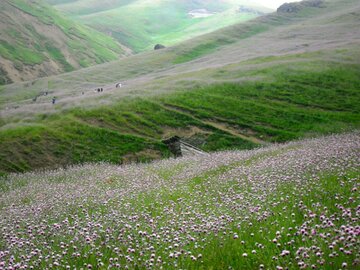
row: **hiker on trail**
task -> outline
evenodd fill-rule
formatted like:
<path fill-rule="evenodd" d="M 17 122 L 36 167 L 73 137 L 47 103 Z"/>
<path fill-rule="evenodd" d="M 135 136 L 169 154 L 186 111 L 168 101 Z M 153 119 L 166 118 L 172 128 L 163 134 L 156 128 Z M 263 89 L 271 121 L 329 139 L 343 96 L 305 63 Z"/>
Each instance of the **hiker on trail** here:
<path fill-rule="evenodd" d="M 82 91 L 82 95 L 84 95 L 84 91 Z"/>
<path fill-rule="evenodd" d="M 99 89 L 98 87 L 97 92 L 100 92 L 100 88 Z"/>
<path fill-rule="evenodd" d="M 37 100 L 37 97 L 35 97 L 31 100 L 34 102 L 38 101 Z"/>
<path fill-rule="evenodd" d="M 117 83 L 116 86 L 116 88 L 122 88 L 122 83 Z"/>
<path fill-rule="evenodd" d="M 55 104 L 56 101 L 56 97 L 53 97 L 52 102 L 52 104 Z"/>
<path fill-rule="evenodd" d="M 101 88 L 101 92 L 103 92 L 103 88 Z"/>

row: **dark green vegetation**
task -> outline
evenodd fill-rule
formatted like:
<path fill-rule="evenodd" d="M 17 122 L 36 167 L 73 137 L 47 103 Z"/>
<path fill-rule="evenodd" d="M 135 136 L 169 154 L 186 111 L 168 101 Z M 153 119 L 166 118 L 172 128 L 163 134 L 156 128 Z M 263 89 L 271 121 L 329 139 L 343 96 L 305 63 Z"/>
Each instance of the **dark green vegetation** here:
<path fill-rule="evenodd" d="M 160 43 L 167 46 L 229 25 L 254 18 L 271 10 L 261 7 L 252 7 L 248 8 L 244 11 L 239 11 L 240 4 L 248 4 L 241 0 L 223 0 L 177 1 L 173 0 L 169 1 L 161 0 L 153 1 L 135 0 L 118 1 L 70 0 L 47 0 L 47 2 L 80 22 L 88 25 L 96 29 L 107 33 L 111 32 L 113 37 L 117 39 L 123 44 L 137 52 L 153 48 L 155 44 Z M 209 17 L 193 17 L 188 13 L 201 9 L 208 13 Z"/>
<path fill-rule="evenodd" d="M 329 67 L 319 72 L 308 72 L 300 69 L 288 70 L 287 74 L 282 74 L 284 67 L 270 68 L 274 75 L 274 82 L 255 82 L 236 84 L 230 83 L 201 88 L 195 91 L 187 92 L 167 98 L 166 103 L 203 120 L 211 119 L 241 129 L 248 130 L 257 137 L 263 138 L 267 141 L 280 142 L 305 136 L 310 133 L 318 134 L 341 131 L 342 128 L 356 127 L 360 120 L 360 66 L 351 66 Z M 265 69 L 261 73 L 270 72 Z M 291 64 L 293 69 L 295 64 Z"/>
<path fill-rule="evenodd" d="M 0 22 L 2 26 L 0 41 L 0 61 L 8 64 L 3 66 L 0 73 L 0 83 L 5 84 L 14 81 L 25 80 L 71 71 L 78 68 L 106 62 L 117 59 L 125 53 L 118 43 L 108 36 L 73 21 L 65 17 L 51 7 L 45 4 L 41 1 L 32 2 L 21 0 L 6 0 L 0 2 Z"/>
<path fill-rule="evenodd" d="M 145 161 L 170 155 L 166 146 L 160 143 L 161 137 L 167 128 L 184 128 L 188 126 L 197 126 L 211 130 L 216 131 L 214 128 L 183 114 L 167 110 L 158 104 L 140 99 L 122 102 L 110 108 L 101 108 L 89 111 L 83 110 L 72 110 L 65 115 L 59 116 L 51 116 L 47 119 L 45 114 L 42 120 L 38 119 L 38 124 L 7 130 L 0 133 L 0 157 L 1 163 L 0 172 L 13 171 L 24 171 L 39 167 L 48 167 L 93 161 L 107 161 L 118 163 L 133 161 Z M 249 148 L 256 145 L 222 133 L 217 133 L 209 137 L 209 141 L 204 147 L 211 149 L 220 149 L 227 146 L 233 148 L 235 143 L 241 148 Z M 220 137 L 222 141 L 218 141 L 216 137 Z"/>
<path fill-rule="evenodd" d="M 49 122 L 43 122 L 41 126 L 35 126 L 19 128 L 15 131 L 11 130 L 4 132 L 0 135 L 1 141 L 6 143 L 2 149 L 1 158 L 2 173 L 5 171 L 24 171 L 41 167 L 51 167 L 64 166 L 70 163 L 75 163 L 91 161 L 107 161 L 117 163 L 121 163 L 125 161 L 146 161 L 156 158 L 159 151 L 166 154 L 167 152 L 164 146 L 156 142 L 137 137 L 132 135 L 120 134 L 110 129 L 104 129 L 99 127 L 83 124 L 79 121 L 75 121 L 67 118 L 56 121 Z M 148 150 L 140 156 L 132 155 L 125 156 L 128 154 L 140 152 L 145 149 Z M 15 143 L 16 149 L 13 148 Z"/>

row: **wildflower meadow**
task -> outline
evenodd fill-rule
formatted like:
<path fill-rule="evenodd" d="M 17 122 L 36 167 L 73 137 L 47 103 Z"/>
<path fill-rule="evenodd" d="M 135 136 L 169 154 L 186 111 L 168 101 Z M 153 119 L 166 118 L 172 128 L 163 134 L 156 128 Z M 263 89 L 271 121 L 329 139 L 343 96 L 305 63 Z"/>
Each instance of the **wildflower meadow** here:
<path fill-rule="evenodd" d="M 278 269 L 360 269 L 360 202 L 359 198 L 360 132 L 349 133 L 274 145 L 247 151 L 228 151 L 196 156 L 164 160 L 152 163 L 120 166 L 103 163 L 79 165 L 63 169 L 9 175 L 0 180 L 0 270 L 31 269 Z"/>

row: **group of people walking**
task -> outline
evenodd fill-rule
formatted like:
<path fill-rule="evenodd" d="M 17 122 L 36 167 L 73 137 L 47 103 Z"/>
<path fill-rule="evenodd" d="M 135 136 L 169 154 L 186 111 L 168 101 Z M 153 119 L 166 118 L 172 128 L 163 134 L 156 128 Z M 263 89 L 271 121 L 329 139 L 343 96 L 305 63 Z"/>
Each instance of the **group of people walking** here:
<path fill-rule="evenodd" d="M 37 101 L 38 97 L 42 96 L 46 96 L 50 93 L 47 91 L 43 91 L 43 92 L 33 98 L 32 101 L 35 102 Z M 97 88 L 96 87 L 95 92 L 100 93 L 104 91 L 104 89 L 102 88 Z M 51 101 L 53 103 L 51 104 L 56 104 L 57 100 L 57 97 L 54 96 Z M 122 83 L 118 83 L 114 86 L 117 88 L 121 88 L 122 87 Z M 86 94 L 84 93 L 86 92 L 82 91 L 82 95 Z"/>

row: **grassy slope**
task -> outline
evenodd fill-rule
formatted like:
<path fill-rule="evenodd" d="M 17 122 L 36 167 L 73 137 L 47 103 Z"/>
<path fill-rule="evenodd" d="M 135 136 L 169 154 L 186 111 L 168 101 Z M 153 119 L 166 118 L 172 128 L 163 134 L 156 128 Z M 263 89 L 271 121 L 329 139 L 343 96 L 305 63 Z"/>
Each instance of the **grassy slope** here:
<path fill-rule="evenodd" d="M 48 76 L 61 71 L 71 71 L 75 69 L 118 59 L 124 52 L 117 42 L 111 38 L 101 33 L 73 21 L 65 17 L 49 6 L 40 1 L 32 3 L 21 0 L 1 1 L 1 13 L 3 18 L 2 25 L 2 37 L 0 40 L 0 56 L 10 61 L 14 67 L 7 67 L 7 73 L 18 73 L 20 77 L 13 80 L 21 80 L 22 73 L 26 73 L 33 66 L 41 66 L 43 74 Z M 50 62 L 58 68 L 52 71 L 46 64 Z M 37 74 L 24 76 L 26 79 L 35 78 Z M 5 79 L 0 80 L 5 84 Z"/>
<path fill-rule="evenodd" d="M 360 66 L 331 67 L 318 73 L 301 72 L 297 69 L 295 74 L 277 75 L 276 82 L 257 82 L 242 84 L 234 84 L 230 83 L 200 88 L 190 92 L 168 95 L 158 99 L 126 99 L 113 106 L 101 107 L 97 109 L 74 109 L 56 116 L 40 115 L 33 125 L 4 130 L 0 133 L 1 143 L 1 151 L 0 155 L 2 171 L 24 171 L 32 168 L 81 162 L 105 160 L 117 163 L 122 161 L 125 154 L 139 152 L 145 149 L 157 150 L 157 155 L 151 157 L 143 153 L 142 158 L 144 160 L 168 155 L 164 146 L 159 143 L 161 137 L 184 133 L 191 127 L 198 127 L 202 132 L 189 135 L 188 140 L 209 151 L 233 148 L 244 149 L 258 146 L 250 139 L 254 137 L 267 142 L 281 142 L 306 136 L 325 133 L 338 132 L 359 127 L 360 99 L 358 88 L 360 84 Z M 227 130 L 217 127 L 216 122 L 237 131 L 248 138 L 238 137 Z"/>
<path fill-rule="evenodd" d="M 136 51 L 140 51 L 153 48 L 155 44 L 160 43 L 168 46 L 183 40 L 209 32 L 242 21 L 248 20 L 259 15 L 255 13 L 237 13 L 238 6 L 244 1 L 133 1 L 106 1 L 100 5 L 95 1 L 80 1 L 63 2 L 61 1 L 50 1 L 51 4 L 56 4 L 57 8 L 81 22 L 105 32 L 112 32 L 114 38 Z M 211 12 L 219 12 L 215 15 L 207 18 L 200 18 L 194 19 L 188 16 L 190 10 L 205 8 Z M 136 20 L 134 20 L 134 14 L 136 14 Z"/>
<path fill-rule="evenodd" d="M 153 262 L 153 268 L 180 269 L 258 269 L 262 264 L 264 269 L 288 268 L 297 269 L 303 264 L 316 269 L 357 269 L 359 262 L 359 240 L 356 235 L 359 194 L 358 142 L 359 133 L 291 143 L 253 151 L 218 153 L 208 156 L 163 161 L 152 164 L 121 167 L 99 164 L 56 171 L 12 175 L 0 180 L 0 216 L 4 217 L 0 222 L 7 235 L 20 235 L 34 244 L 30 247 L 12 247 L 8 238 L 0 238 L 0 247 L 14 255 L 16 263 L 24 263 L 20 256 L 36 248 L 42 250 L 42 258 L 34 257 L 26 263 L 42 268 L 56 261 L 57 256 L 44 260 L 47 254 L 59 254 L 60 266 L 82 267 L 89 264 L 94 268 L 106 269 L 113 261 L 131 269 L 148 269 L 151 256 L 162 259 Z M 40 226 L 41 231 L 31 231 L 28 226 Z M 10 256 L 2 256 L 6 266 Z M 172 256 L 179 251 L 179 259 Z M 29 211 L 37 212 L 29 216 Z M 283 251 L 289 252 L 282 256 Z"/>
<path fill-rule="evenodd" d="M 264 18 L 251 24 L 229 28 L 168 50 L 135 56 L 121 62 L 36 82 L 25 91 L 35 91 L 45 83 L 52 82 L 55 93 L 67 101 L 48 109 L 46 99 L 38 104 L 29 104 L 21 91 L 16 92 L 8 87 L 2 90 L 2 106 L 24 106 L 23 113 L 21 107 L 8 110 L 13 113 L 5 117 L 7 110 L 2 110 L 4 116 L 2 121 L 0 151 L 2 171 L 21 171 L 39 167 L 90 161 L 108 160 L 114 162 L 119 162 L 124 159 L 147 159 L 168 155 L 160 141 L 163 137 L 179 134 L 205 150 L 214 150 L 234 148 L 245 149 L 269 142 L 281 142 L 301 137 L 341 131 L 359 127 L 359 98 L 360 70 L 356 46 L 336 47 L 318 51 L 259 57 L 247 57 L 245 61 L 232 62 L 214 67 L 206 66 L 192 71 L 202 60 L 215 61 L 218 55 L 226 55 L 228 49 L 232 61 L 234 50 L 240 52 L 240 45 L 262 32 L 273 34 L 279 25 L 294 23 L 293 18 L 271 16 L 269 25 Z M 120 76 L 128 79 L 129 86 L 101 96 L 89 94 L 82 107 L 81 100 L 66 99 L 82 89 L 117 80 Z M 190 53 L 198 50 L 199 46 L 209 43 L 216 44 L 211 52 Z M 148 96 L 147 91 L 152 93 L 154 89 L 162 89 L 162 95 Z M 141 81 L 139 85 L 131 85 L 132 79 Z M 183 64 L 172 66 L 179 58 Z M 305 21 L 308 15 L 298 14 Z M 33 110 L 33 105 L 44 110 Z M 144 149 L 152 149 L 149 153 Z"/>

